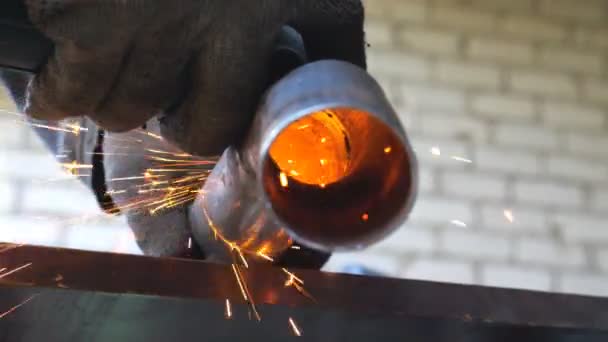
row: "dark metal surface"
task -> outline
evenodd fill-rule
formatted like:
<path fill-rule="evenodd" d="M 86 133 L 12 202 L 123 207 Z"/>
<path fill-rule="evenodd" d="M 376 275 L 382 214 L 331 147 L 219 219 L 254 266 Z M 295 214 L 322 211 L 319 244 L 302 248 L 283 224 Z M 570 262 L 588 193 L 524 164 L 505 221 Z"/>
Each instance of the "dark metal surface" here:
<path fill-rule="evenodd" d="M 229 266 L 209 264 L 197 261 L 153 258 L 33 247 L 20 247 L 2 253 L 1 266 L 10 269 L 31 263 L 27 268 L 0 279 L 0 311 L 6 310 L 37 294 L 32 300 L 0 319 L 0 341 L 126 341 L 213 340 L 221 337 L 254 341 L 281 340 L 292 334 L 287 319 L 292 316 L 302 330 L 303 337 L 313 340 L 337 340 L 364 341 L 388 337 L 400 340 L 435 341 L 608 341 L 608 299 L 424 282 L 330 274 L 313 271 L 295 271 L 305 282 L 306 288 L 316 299 L 316 303 L 291 288 L 284 288 L 286 276 L 281 270 L 263 265 L 252 265 L 244 272 L 253 297 L 262 316 L 262 322 L 248 319 L 248 310 Z M 234 315 L 230 320 L 224 318 L 224 299 L 231 299 Z"/>

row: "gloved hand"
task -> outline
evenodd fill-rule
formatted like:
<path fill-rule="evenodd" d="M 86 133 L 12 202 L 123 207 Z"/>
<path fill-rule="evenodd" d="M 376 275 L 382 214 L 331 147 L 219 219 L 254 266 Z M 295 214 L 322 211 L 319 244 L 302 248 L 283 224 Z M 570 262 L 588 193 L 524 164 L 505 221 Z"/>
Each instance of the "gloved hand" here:
<path fill-rule="evenodd" d="M 112 131 L 127 131 L 140 126 L 153 117 L 159 117 L 161 134 L 186 152 L 199 155 L 215 155 L 244 136 L 259 99 L 268 84 L 269 58 L 275 37 L 283 25 L 289 24 L 302 34 L 311 60 L 340 59 L 365 67 L 363 32 L 363 8 L 360 0 L 225 0 L 219 1 L 175 0 L 26 0 L 32 22 L 54 41 L 56 48 L 48 63 L 29 86 L 26 112 L 36 119 L 57 120 L 71 116 L 86 115 L 103 128 Z"/>

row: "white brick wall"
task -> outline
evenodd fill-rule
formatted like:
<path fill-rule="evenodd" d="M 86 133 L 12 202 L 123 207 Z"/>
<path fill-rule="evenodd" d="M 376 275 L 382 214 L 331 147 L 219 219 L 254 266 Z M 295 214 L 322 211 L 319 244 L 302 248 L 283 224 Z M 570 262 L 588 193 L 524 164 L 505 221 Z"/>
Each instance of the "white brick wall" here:
<path fill-rule="evenodd" d="M 391 276 L 531 289 L 608 295 L 608 42 L 608 13 L 605 0 L 586 0 L 584 7 L 574 0 L 406 0 L 367 0 L 367 35 L 370 72 L 380 81 L 405 123 L 420 163 L 420 196 L 409 221 L 386 240 L 364 252 L 334 255 L 327 269 L 340 271 L 344 265 L 357 263 Z M 92 249 L 138 252 L 123 222 L 97 215 L 91 194 L 76 182 L 43 182 L 62 175 L 60 168 L 23 126 L 13 124 L 14 116 L 0 114 L 0 233 L 1 239 Z M 66 223 L 68 218 L 82 217 L 80 224 Z M 0 98 L 0 108 L 12 108 Z"/>
<path fill-rule="evenodd" d="M 516 200 L 524 204 L 544 206 L 573 207 L 578 207 L 582 205 L 583 201 L 583 191 L 577 186 L 565 184 L 557 181 L 531 181 L 523 180 L 515 183 L 514 190 Z"/>

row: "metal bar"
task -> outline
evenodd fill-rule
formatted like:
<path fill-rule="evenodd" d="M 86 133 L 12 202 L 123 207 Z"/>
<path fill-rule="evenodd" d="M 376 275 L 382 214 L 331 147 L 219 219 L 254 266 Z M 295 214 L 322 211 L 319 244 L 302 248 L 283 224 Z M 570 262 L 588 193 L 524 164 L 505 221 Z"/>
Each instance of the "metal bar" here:
<path fill-rule="evenodd" d="M 579 296 L 416 281 L 331 274 L 307 270 L 291 270 L 305 282 L 305 287 L 317 300 L 313 301 L 291 287 L 285 287 L 286 273 L 280 269 L 252 263 L 243 273 L 262 317 L 260 324 L 247 318 L 248 309 L 229 266 L 189 260 L 155 258 L 25 246 L 7 251 L 1 255 L 1 266 L 11 270 L 29 263 L 29 267 L 0 279 L 0 311 L 7 310 L 35 295 L 30 301 L 0 319 L 0 340 L 41 341 L 80 341 L 141 340 L 158 341 L 182 338 L 226 337 L 267 340 L 293 334 L 287 319 L 291 316 L 302 331 L 302 336 L 317 340 L 348 339 L 356 341 L 382 337 L 413 338 L 417 341 L 499 341 L 503 340 L 534 341 L 606 341 L 608 337 L 608 299 Z M 225 299 L 232 303 L 233 318 L 225 320 Z"/>

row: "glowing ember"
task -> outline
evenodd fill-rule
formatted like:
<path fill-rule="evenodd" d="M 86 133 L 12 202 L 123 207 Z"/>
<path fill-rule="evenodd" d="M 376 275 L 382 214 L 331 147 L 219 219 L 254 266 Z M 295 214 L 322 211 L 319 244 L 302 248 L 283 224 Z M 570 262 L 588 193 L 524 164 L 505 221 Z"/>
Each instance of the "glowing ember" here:
<path fill-rule="evenodd" d="M 361 217 L 362 220 L 364 221 L 368 221 L 369 217 L 368 213 L 364 213 Z"/>
<path fill-rule="evenodd" d="M 392 147 L 390 146 L 388 146 L 384 148 L 384 153 L 386 154 L 390 154 L 392 150 Z"/>
<path fill-rule="evenodd" d="M 325 137 L 321 138 L 321 143 L 326 143 L 327 139 L 328 138 Z"/>

